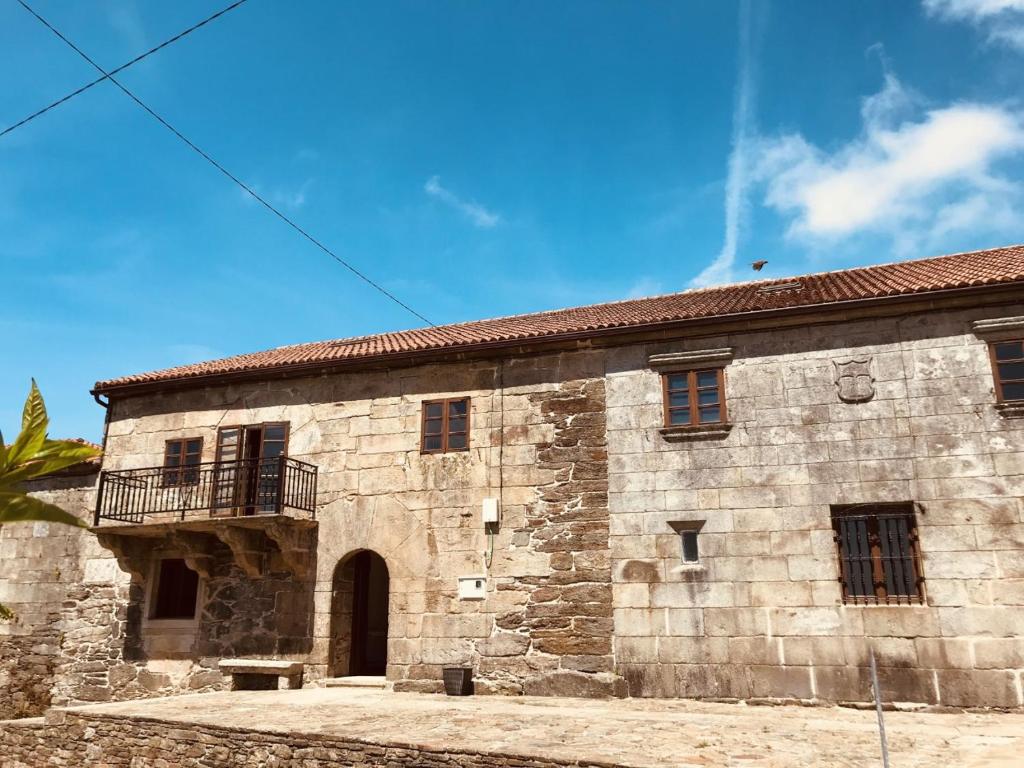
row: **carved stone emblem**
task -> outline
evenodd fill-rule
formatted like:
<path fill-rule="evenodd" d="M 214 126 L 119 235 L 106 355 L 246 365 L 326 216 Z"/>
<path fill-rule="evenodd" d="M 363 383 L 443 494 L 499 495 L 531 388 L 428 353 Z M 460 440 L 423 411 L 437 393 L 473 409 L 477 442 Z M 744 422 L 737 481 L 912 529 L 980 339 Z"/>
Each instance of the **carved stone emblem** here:
<path fill-rule="evenodd" d="M 866 402 L 875 395 L 874 380 L 871 370 L 872 357 L 862 359 L 853 358 L 843 361 L 833 361 L 836 369 L 835 378 L 839 398 L 844 402 L 853 403 Z"/>

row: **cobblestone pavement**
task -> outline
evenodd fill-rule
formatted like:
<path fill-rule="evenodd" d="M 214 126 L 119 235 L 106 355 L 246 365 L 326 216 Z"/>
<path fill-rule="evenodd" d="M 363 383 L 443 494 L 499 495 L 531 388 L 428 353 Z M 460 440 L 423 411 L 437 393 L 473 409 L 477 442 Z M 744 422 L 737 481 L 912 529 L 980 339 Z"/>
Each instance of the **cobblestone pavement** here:
<path fill-rule="evenodd" d="M 799 766 L 880 766 L 875 712 L 836 708 L 750 706 L 674 700 L 606 700 L 524 697 L 476 697 L 462 698 L 353 689 L 307 689 L 291 691 L 224 692 L 81 707 L 75 711 L 115 714 L 180 723 L 195 723 L 289 734 L 324 734 L 375 743 L 559 758 L 635 767 L 694 766 L 739 766 L 793 768 Z M 943 767 L 956 768 L 1018 768 L 1024 764 L 1024 714 L 999 714 L 886 712 L 892 768 Z"/>

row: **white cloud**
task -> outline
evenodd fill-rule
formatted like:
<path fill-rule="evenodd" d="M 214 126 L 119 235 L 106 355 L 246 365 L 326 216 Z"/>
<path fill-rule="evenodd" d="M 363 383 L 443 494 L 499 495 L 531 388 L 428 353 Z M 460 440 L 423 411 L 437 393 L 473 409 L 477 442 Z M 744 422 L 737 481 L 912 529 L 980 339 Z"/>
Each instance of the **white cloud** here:
<path fill-rule="evenodd" d="M 664 293 L 662 283 L 658 280 L 650 276 L 639 276 L 633 283 L 622 298 L 627 299 L 644 298 L 657 295 Z"/>
<path fill-rule="evenodd" d="M 923 0 L 923 6 L 927 13 L 943 20 L 969 22 L 988 34 L 990 41 L 1001 42 L 1024 50 L 1024 0 Z"/>
<path fill-rule="evenodd" d="M 862 101 L 862 131 L 856 139 L 829 152 L 816 147 L 798 133 L 760 142 L 756 176 L 766 184 L 766 204 L 792 218 L 788 234 L 795 237 L 832 241 L 867 232 L 889 234 L 899 250 L 916 248 L 952 231 L 992 231 L 1006 226 L 1008 207 L 1020 192 L 1019 186 L 996 175 L 995 163 L 1024 150 L 1024 123 L 1019 114 L 997 105 L 962 103 L 923 112 L 915 105 L 916 99 L 889 73 L 882 91 Z M 908 111 L 916 114 L 913 118 L 902 119 Z"/>
<path fill-rule="evenodd" d="M 121 3 L 107 4 L 106 13 L 109 22 L 125 41 L 130 49 L 138 53 L 142 52 L 146 47 L 146 41 L 147 37 L 141 15 L 137 6 L 133 3 Z"/>
<path fill-rule="evenodd" d="M 738 77 L 735 95 L 732 138 L 725 192 L 725 226 L 723 246 L 714 261 L 691 280 L 691 285 L 699 287 L 730 282 L 733 278 L 733 269 L 746 216 L 750 165 L 750 145 L 755 132 L 754 106 L 755 96 L 755 21 L 749 0 L 743 0 L 740 9 L 738 59 Z"/>
<path fill-rule="evenodd" d="M 275 202 L 284 207 L 294 210 L 296 210 L 304 206 L 307 200 L 307 193 L 314 179 L 307 179 L 299 188 L 294 190 L 280 189 L 276 190 L 273 195 Z"/>
<path fill-rule="evenodd" d="M 426 181 L 424 191 L 429 195 L 441 201 L 451 207 L 459 211 L 470 219 L 477 228 L 490 228 L 495 226 L 501 221 L 501 217 L 478 203 L 471 201 L 465 201 L 452 192 L 441 185 L 439 177 L 435 175 Z"/>

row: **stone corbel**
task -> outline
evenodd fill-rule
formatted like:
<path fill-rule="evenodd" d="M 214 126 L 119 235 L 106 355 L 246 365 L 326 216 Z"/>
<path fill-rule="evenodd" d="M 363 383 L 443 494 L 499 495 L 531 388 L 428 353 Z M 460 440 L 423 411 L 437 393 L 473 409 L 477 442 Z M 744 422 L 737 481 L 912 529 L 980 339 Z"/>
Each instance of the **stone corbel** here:
<path fill-rule="evenodd" d="M 217 527 L 215 531 L 218 538 L 230 548 L 236 565 L 251 578 L 261 578 L 264 573 L 264 564 L 266 547 L 261 534 L 257 531 L 242 527 L 224 524 Z"/>
<path fill-rule="evenodd" d="M 282 522 L 274 522 L 265 529 L 266 534 L 277 544 L 285 563 L 291 572 L 298 578 L 303 578 L 309 573 L 312 562 L 313 538 L 312 532 L 314 528 L 296 525 L 289 525 Z"/>
<path fill-rule="evenodd" d="M 121 569 L 131 575 L 134 580 L 142 581 L 146 579 L 152 548 L 146 540 L 136 537 L 101 533 L 97 532 L 96 536 L 99 544 L 113 553 Z"/>
<path fill-rule="evenodd" d="M 711 366 L 716 367 L 723 367 L 732 361 L 734 349 L 730 347 L 722 348 L 670 353 L 651 355 L 648 359 L 649 366 L 653 369 L 663 371 L 684 371 Z"/>
<path fill-rule="evenodd" d="M 214 559 L 211 553 L 210 538 L 203 534 L 198 534 L 182 531 L 173 531 L 169 537 L 169 542 L 172 547 L 180 551 L 185 562 L 188 567 L 205 578 L 210 578 Z"/>

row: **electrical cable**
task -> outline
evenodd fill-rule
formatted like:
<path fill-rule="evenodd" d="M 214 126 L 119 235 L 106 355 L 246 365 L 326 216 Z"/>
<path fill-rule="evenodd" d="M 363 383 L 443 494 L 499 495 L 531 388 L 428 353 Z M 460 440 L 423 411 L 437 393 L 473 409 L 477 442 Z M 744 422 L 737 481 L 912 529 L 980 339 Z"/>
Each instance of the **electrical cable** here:
<path fill-rule="evenodd" d="M 17 0 L 28 12 L 86 61 L 139 106 L 210 164 L 280 219 L 318 248 L 376 290 L 430 326 L 434 325 L 431 321 L 340 257 L 248 186 L 198 146 L 142 101 L 131 91 L 100 66 L 74 43 L 52 25 L 23 0 Z"/>
<path fill-rule="evenodd" d="M 249 0 L 238 0 L 233 3 L 136 57 L 106 74 L 86 84 L 72 92 L 31 114 L 0 132 L 0 138 L 60 105 L 83 93 L 101 82 L 141 61 L 160 50 L 174 43 L 246 2 Z"/>

